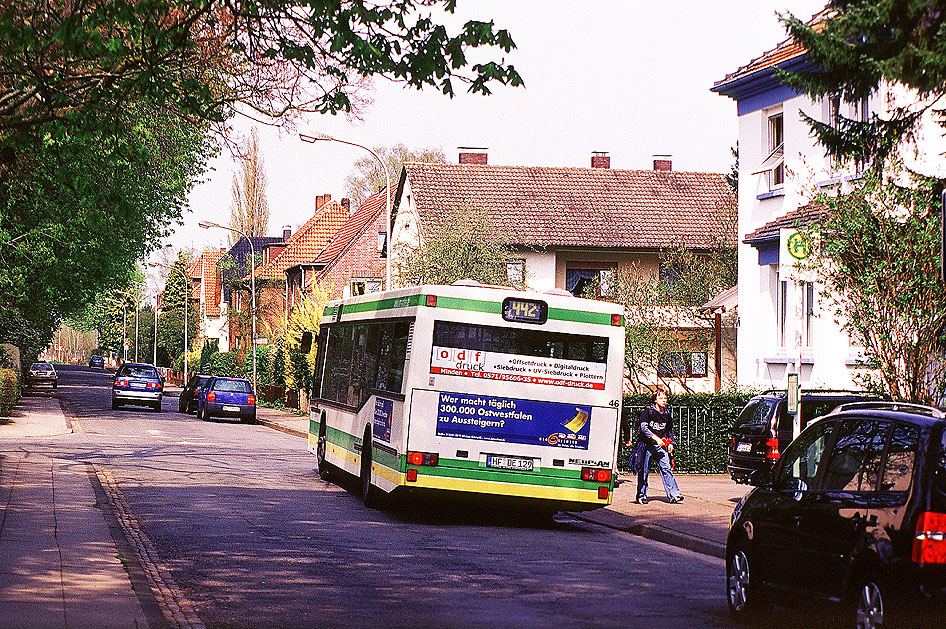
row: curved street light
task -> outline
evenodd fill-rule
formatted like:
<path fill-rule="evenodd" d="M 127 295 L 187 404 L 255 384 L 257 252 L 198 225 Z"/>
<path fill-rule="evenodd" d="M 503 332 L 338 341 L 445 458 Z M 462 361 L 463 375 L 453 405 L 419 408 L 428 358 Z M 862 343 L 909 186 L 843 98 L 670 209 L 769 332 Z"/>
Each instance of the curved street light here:
<path fill-rule="evenodd" d="M 204 229 L 214 228 L 218 228 L 234 232 L 239 234 L 249 242 L 251 251 L 251 343 L 252 363 L 253 387 L 254 393 L 257 389 L 257 368 L 256 345 L 256 305 L 255 282 L 255 248 L 251 239 L 241 230 L 208 221 L 200 221 L 199 226 Z"/>
<path fill-rule="evenodd" d="M 185 281 L 184 310 L 184 367 L 183 384 L 186 384 L 188 371 L 188 306 L 190 290 L 190 281 L 185 272 L 176 266 L 157 263 L 149 263 L 149 266 L 165 268 L 176 271 L 181 274 Z M 155 325 L 155 347 L 157 347 L 157 325 Z M 157 303 L 156 305 L 156 313 L 157 311 Z"/>
<path fill-rule="evenodd" d="M 378 161 L 384 171 L 386 184 L 385 190 L 386 194 L 386 221 L 385 225 L 386 245 L 385 274 L 385 290 L 391 290 L 391 267 L 390 262 L 392 253 L 391 232 L 391 214 L 390 181 L 389 172 L 387 166 L 378 154 L 367 146 L 344 140 L 319 132 L 303 132 L 299 134 L 300 140 L 307 143 L 314 143 L 318 141 L 331 141 L 353 146 L 366 150 Z"/>

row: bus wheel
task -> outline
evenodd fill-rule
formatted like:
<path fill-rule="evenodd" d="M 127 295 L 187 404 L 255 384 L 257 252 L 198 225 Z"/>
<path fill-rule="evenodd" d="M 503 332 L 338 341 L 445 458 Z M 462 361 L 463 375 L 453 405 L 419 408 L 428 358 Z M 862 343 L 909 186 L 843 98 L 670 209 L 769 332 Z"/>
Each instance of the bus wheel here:
<path fill-rule="evenodd" d="M 377 489 L 371 484 L 372 444 L 372 434 L 371 429 L 369 426 L 365 431 L 363 440 L 361 464 L 361 497 L 366 507 L 373 508 L 377 507 Z"/>
<path fill-rule="evenodd" d="M 320 424 L 318 438 L 316 453 L 317 458 L 318 472 L 323 480 L 329 481 L 331 477 L 331 473 L 326 458 L 327 443 L 326 428 L 326 419 L 323 412 Z"/>

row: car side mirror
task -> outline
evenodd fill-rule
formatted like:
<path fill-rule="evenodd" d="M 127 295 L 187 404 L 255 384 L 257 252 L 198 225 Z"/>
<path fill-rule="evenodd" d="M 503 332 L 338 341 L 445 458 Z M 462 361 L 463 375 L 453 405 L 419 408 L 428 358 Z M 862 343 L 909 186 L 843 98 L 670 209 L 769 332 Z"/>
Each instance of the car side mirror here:
<path fill-rule="evenodd" d="M 766 468 L 757 469 L 751 472 L 748 478 L 748 484 L 758 487 L 771 487 L 773 480 L 773 472 L 771 468 L 766 467 Z"/>

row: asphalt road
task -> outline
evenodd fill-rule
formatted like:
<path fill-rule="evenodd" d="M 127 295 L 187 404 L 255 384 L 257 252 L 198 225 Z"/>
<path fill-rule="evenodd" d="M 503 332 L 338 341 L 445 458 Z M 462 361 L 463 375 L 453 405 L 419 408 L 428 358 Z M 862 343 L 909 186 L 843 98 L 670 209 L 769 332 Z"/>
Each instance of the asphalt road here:
<path fill-rule="evenodd" d="M 138 408 L 110 410 L 110 373 L 62 366 L 57 396 L 82 431 L 52 445 L 37 439 L 3 443 L 0 448 L 35 449 L 90 463 L 112 475 L 138 518 L 138 524 L 198 617 L 207 627 L 688 627 L 731 627 L 724 596 L 723 561 L 567 518 L 551 523 L 469 506 L 424 509 L 416 505 L 381 511 L 366 508 L 348 489 L 320 480 L 304 440 L 260 426 L 221 421 L 205 422 L 177 412 L 177 398 L 166 397 L 162 414 Z"/>

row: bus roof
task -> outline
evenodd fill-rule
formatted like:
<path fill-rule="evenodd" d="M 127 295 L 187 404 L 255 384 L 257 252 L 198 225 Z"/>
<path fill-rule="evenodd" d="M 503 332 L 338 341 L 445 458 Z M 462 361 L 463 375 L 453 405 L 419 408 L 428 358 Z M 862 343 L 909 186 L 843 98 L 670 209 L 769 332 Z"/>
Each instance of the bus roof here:
<path fill-rule="evenodd" d="M 501 314 L 504 300 L 510 298 L 544 302 L 548 307 L 548 319 L 613 325 L 612 315 L 623 315 L 623 307 L 619 304 L 553 293 L 543 293 L 520 291 L 507 287 L 465 284 L 445 285 L 421 285 L 368 294 L 327 302 L 323 316 L 334 322 L 340 304 L 345 315 L 427 306 L 429 298 L 435 298 L 437 307 Z"/>

